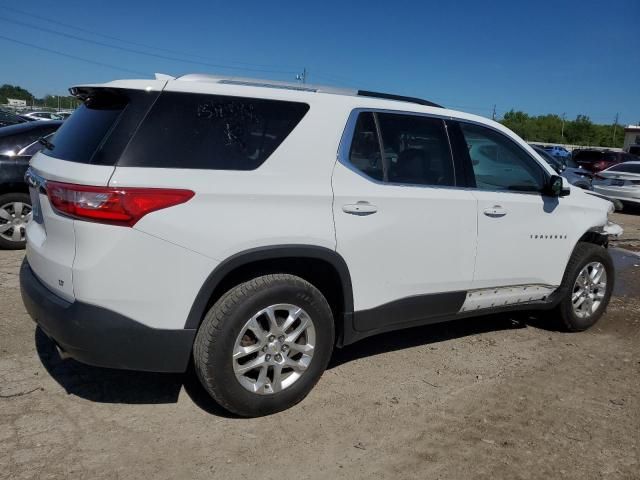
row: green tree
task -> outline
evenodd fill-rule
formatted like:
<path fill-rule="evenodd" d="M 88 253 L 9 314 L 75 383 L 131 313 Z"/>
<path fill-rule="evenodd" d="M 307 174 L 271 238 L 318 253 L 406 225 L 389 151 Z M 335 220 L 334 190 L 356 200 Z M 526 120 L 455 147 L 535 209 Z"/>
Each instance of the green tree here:
<path fill-rule="evenodd" d="M 28 91 L 24 89 L 19 86 L 5 84 L 0 87 L 0 104 L 5 104 L 8 102 L 8 98 L 26 100 L 29 104 L 34 96 Z"/>

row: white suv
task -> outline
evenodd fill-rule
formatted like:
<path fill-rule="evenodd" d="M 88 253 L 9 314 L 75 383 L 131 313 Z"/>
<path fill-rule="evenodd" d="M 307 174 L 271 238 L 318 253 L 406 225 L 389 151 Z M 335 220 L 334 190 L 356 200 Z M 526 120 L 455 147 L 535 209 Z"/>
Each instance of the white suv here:
<path fill-rule="evenodd" d="M 243 416 L 263 415 L 290 407 L 304 398 L 321 376 L 335 348 L 390 330 L 513 309 L 551 309 L 568 330 L 583 330 L 594 324 L 607 307 L 615 273 L 607 250 L 608 236 L 621 230 L 606 219 L 612 203 L 564 183 L 524 141 L 498 123 L 412 98 L 361 91 L 350 91 L 188 74 L 179 78 L 159 76 L 154 80 L 125 80 L 70 89 L 84 103 L 60 128 L 47 149 L 33 157 L 27 177 L 33 202 L 33 220 L 27 227 L 27 254 L 21 270 L 22 296 L 30 315 L 66 354 L 82 362 L 107 367 L 169 372 L 184 372 L 191 360 L 205 388 L 224 408 Z"/>

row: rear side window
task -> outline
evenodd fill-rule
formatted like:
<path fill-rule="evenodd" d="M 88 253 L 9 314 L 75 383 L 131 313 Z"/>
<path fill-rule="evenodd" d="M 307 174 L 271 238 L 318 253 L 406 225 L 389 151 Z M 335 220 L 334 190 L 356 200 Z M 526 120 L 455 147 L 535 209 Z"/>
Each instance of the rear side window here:
<path fill-rule="evenodd" d="M 83 103 L 61 126 L 51 141 L 55 148 L 44 150 L 47 155 L 72 162 L 103 165 L 115 165 L 122 152 L 142 119 L 158 96 L 158 92 L 152 91 L 100 88 L 91 88 L 79 87 L 77 92 Z"/>
<path fill-rule="evenodd" d="M 159 97 L 118 163 L 119 166 L 197 169 L 240 170 L 252 170 L 258 168 L 280 145 L 298 124 L 309 109 L 307 104 L 302 103 L 261 99 L 172 92 L 164 92 Z"/>
<path fill-rule="evenodd" d="M 358 115 L 349 155 L 349 163 L 356 169 L 371 178 L 380 181 L 397 184 L 433 186 L 451 186 L 455 184 L 452 158 L 443 120 L 423 116 L 391 113 L 363 112 Z"/>
<path fill-rule="evenodd" d="M 89 99 L 74 112 L 63 124 L 57 132 L 53 143 L 55 148 L 46 151 L 47 155 L 69 161 L 83 163 L 93 163 L 92 159 L 102 141 L 107 135 L 114 124 L 125 108 L 127 103 L 124 98 L 118 101 L 108 100 L 98 97 Z"/>

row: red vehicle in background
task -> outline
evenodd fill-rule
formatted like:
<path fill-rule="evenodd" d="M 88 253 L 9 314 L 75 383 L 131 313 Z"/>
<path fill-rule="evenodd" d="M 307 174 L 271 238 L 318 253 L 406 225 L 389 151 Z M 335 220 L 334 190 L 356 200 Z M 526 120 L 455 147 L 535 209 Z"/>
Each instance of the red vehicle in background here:
<path fill-rule="evenodd" d="M 620 152 L 608 150 L 594 149 L 587 149 L 583 150 L 574 150 L 573 155 L 573 160 L 582 167 L 592 172 L 599 172 L 617 164 L 628 161 L 636 161 L 640 159 L 639 157 L 625 152 Z"/>

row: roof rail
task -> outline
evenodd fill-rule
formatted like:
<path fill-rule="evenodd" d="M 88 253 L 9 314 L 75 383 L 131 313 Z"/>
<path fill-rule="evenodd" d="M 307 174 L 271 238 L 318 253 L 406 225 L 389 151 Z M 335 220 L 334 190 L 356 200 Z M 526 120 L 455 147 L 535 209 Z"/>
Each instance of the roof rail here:
<path fill-rule="evenodd" d="M 362 96 L 384 99 L 401 101 L 418 104 L 431 107 L 444 108 L 443 106 L 429 101 L 418 98 L 378 92 L 363 90 L 358 90 L 357 95 Z"/>

